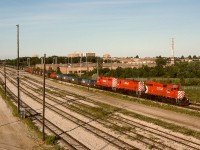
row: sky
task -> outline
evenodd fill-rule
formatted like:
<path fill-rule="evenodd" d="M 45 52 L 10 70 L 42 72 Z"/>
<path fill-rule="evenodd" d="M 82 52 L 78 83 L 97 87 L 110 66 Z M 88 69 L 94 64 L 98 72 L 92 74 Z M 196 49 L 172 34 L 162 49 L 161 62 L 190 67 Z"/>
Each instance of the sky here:
<path fill-rule="evenodd" d="M 154 57 L 158 56 L 171 57 L 171 39 L 174 38 L 175 44 L 174 48 L 175 50 L 174 54 L 176 57 L 192 55 L 200 56 L 200 0 L 0 0 L 0 59 L 17 58 L 17 29 L 16 25 L 19 24 L 20 57 L 27 56 L 32 56 L 36 54 L 43 56 L 45 52 L 49 56 L 55 55 L 60 56 L 66 56 L 71 53 L 76 52 L 95 52 L 97 56 L 102 56 L 107 53 L 114 57 L 135 57 L 137 54 L 140 57 Z"/>

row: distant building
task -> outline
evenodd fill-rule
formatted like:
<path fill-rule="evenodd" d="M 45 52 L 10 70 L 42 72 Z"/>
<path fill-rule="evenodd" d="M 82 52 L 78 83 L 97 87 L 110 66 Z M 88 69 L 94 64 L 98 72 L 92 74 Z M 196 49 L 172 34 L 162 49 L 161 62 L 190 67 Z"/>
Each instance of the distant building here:
<path fill-rule="evenodd" d="M 104 59 L 108 59 L 111 58 L 110 54 L 104 54 L 103 57 Z"/>
<path fill-rule="evenodd" d="M 127 64 L 142 65 L 149 65 L 157 63 L 155 62 L 156 60 L 156 58 L 151 58 L 145 57 L 147 58 L 123 58 L 119 60 L 121 62 L 119 63 Z"/>
<path fill-rule="evenodd" d="M 39 58 L 39 55 L 38 54 L 34 54 L 33 56 L 32 54 L 32 57 L 36 57 Z"/>
<path fill-rule="evenodd" d="M 73 57 L 71 58 L 75 57 L 79 57 L 83 56 L 83 53 L 79 52 L 73 52 L 75 53 L 68 54 L 67 57 Z"/>
<path fill-rule="evenodd" d="M 67 57 L 73 57 L 71 58 L 76 57 L 87 57 L 85 56 L 89 57 L 93 57 L 91 56 L 95 57 L 95 53 L 87 53 L 77 52 L 73 52 L 75 53 L 68 54 Z"/>
<path fill-rule="evenodd" d="M 95 53 L 85 53 L 85 56 L 90 57 L 95 57 Z"/>

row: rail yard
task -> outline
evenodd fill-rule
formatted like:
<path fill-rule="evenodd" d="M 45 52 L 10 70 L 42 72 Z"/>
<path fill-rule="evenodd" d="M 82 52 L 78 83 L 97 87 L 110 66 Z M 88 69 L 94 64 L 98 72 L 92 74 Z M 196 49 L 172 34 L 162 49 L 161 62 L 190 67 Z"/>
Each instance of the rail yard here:
<path fill-rule="evenodd" d="M 181 128 L 182 126 L 196 130 L 198 135 L 199 123 L 199 118 L 160 109 L 148 107 L 141 104 L 125 101 L 119 99 L 105 94 L 97 89 L 90 89 L 90 91 L 84 90 L 79 87 L 74 87 L 73 84 L 60 81 L 56 81 L 49 79 L 46 84 L 46 108 L 45 123 L 47 134 L 55 134 L 65 149 L 200 149 L 200 139 L 189 136 L 173 131 L 152 123 L 132 116 L 131 113 L 136 113 L 157 118 L 166 121 L 171 122 L 177 125 Z M 20 98 L 22 103 L 21 105 L 26 111 L 26 116 L 31 117 L 36 126 L 41 130 L 42 124 L 42 103 L 43 83 L 41 77 L 25 73 L 20 80 Z M 17 102 L 17 85 L 15 76 L 11 76 L 8 74 L 15 74 L 16 70 L 7 67 L 7 86 L 8 96 Z M 198 110 L 190 110 L 193 111 L 199 111 L 198 104 L 193 105 L 182 109 L 190 109 L 194 107 Z M 1 70 L 1 85 L 4 81 L 4 75 Z"/>
<path fill-rule="evenodd" d="M 57 1 L 49 0 L 39 1 L 29 0 L 13 1 L 0 1 L 0 34 L 0 48 L 1 52 L 0 59 L 0 150 L 200 150 L 200 47 L 199 43 L 200 9 L 200 1 L 196 1 L 138 0 L 61 0 Z"/>

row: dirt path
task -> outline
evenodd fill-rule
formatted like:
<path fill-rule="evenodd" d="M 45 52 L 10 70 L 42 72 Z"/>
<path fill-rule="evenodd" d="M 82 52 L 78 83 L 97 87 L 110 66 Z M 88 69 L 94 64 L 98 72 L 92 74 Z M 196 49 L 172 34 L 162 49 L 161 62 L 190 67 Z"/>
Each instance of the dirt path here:
<path fill-rule="evenodd" d="M 28 127 L 24 124 L 23 124 L 19 118 L 13 117 L 12 113 L 10 109 L 2 98 L 0 96 L 0 150 L 32 150 L 45 149 L 44 146 L 41 146 L 38 144 L 40 140 L 34 132 L 28 129 Z"/>

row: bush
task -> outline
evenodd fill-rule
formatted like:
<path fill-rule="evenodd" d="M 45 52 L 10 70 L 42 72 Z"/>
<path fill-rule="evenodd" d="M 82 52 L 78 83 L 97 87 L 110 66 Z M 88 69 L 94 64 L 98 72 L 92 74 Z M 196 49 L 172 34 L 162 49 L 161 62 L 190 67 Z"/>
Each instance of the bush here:
<path fill-rule="evenodd" d="M 57 144 L 56 143 L 57 141 L 56 136 L 47 136 L 45 140 L 45 143 L 49 145 Z"/>

